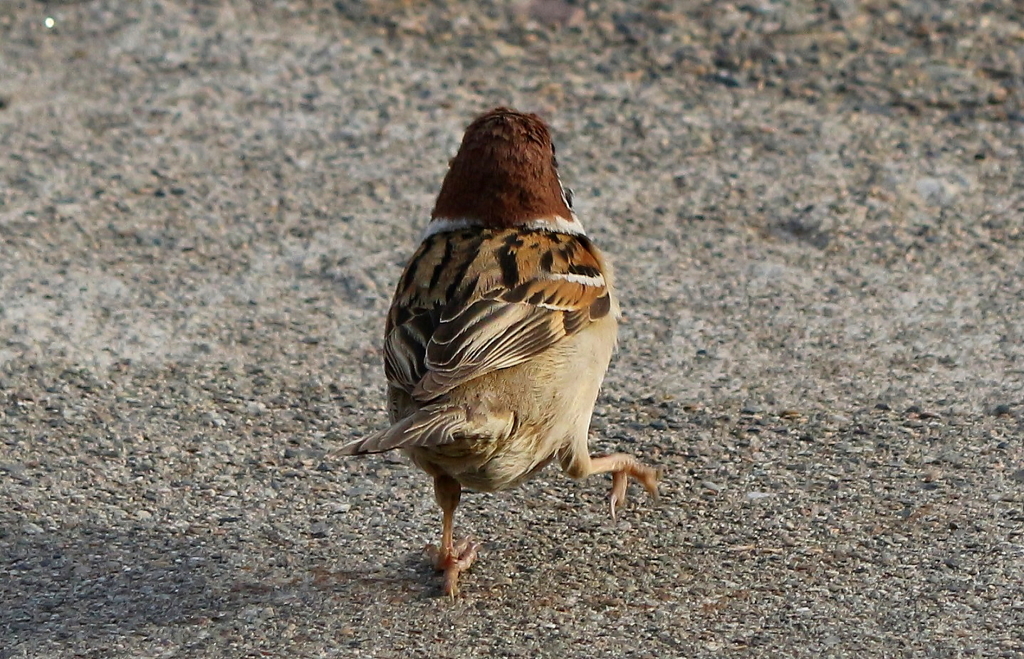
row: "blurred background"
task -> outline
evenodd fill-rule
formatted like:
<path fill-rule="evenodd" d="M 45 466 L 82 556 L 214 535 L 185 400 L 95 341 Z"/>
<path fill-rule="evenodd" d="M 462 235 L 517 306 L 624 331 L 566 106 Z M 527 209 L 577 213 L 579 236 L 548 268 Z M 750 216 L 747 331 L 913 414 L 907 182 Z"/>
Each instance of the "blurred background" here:
<path fill-rule="evenodd" d="M 471 117 L 500 103 L 539 113 L 553 124 L 566 180 L 575 190 L 583 220 L 618 265 L 629 319 L 623 358 L 664 363 L 674 369 L 665 381 L 647 372 L 644 392 L 709 401 L 708 386 L 728 389 L 728 397 L 789 405 L 815 398 L 820 383 L 800 384 L 800 375 L 829 380 L 828 394 L 903 404 L 918 396 L 957 398 L 973 411 L 996 404 L 1008 378 L 1020 382 L 1019 324 L 988 324 L 991 314 L 1020 317 L 1019 259 L 1003 255 L 1020 247 L 1023 17 L 1017 3 L 855 1 L 570 3 L 554 0 L 497 3 L 335 1 L 93 2 L 8 2 L 0 9 L 1 181 L 3 361 L 60 359 L 104 369 L 123 360 L 154 365 L 176 360 L 248 362 L 272 335 L 276 354 L 257 358 L 327 360 L 364 353 L 375 373 L 381 321 L 397 273 L 423 227 L 446 164 Z M 796 375 L 765 387 L 737 385 L 739 360 Z M 864 383 L 864 360 L 887 372 L 883 382 Z"/>

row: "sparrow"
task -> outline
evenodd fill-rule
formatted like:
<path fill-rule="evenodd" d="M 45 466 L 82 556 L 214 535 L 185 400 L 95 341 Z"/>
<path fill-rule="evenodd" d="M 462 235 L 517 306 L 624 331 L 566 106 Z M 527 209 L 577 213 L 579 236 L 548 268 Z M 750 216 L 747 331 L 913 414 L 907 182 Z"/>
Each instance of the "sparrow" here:
<path fill-rule="evenodd" d="M 636 479 L 655 498 L 661 473 L 625 453 L 591 456 L 588 449 L 588 430 L 597 395 L 616 343 L 619 308 L 613 288 L 612 270 L 587 235 L 572 208 L 571 191 L 562 187 L 549 128 L 538 116 L 498 106 L 469 124 L 456 156 L 451 160 L 423 238 L 398 282 L 385 326 L 384 359 L 390 427 L 340 447 L 339 455 L 367 454 L 399 449 L 433 479 L 435 498 L 443 514 L 440 546 L 428 547 L 437 570 L 444 573 L 443 591 L 453 598 L 458 592 L 458 578 L 476 559 L 480 545 L 469 539 L 454 540 L 454 515 L 464 488 L 491 493 L 516 487 L 555 459 L 566 474 L 575 479 L 606 472 L 613 474 L 610 502 L 612 517 L 625 500 L 629 476 Z"/>

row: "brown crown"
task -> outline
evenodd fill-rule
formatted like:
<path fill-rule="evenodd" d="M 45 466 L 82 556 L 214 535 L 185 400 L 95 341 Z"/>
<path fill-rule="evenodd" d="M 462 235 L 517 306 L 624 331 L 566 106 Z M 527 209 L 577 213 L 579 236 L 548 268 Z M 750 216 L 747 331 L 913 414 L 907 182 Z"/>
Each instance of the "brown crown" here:
<path fill-rule="evenodd" d="M 432 218 L 464 219 L 477 220 L 489 227 L 505 228 L 533 220 L 557 216 L 567 218 L 571 216 L 558 178 L 553 146 L 548 128 L 538 116 L 500 107 L 483 114 L 469 125 L 457 154 L 451 163 L 432 213 Z"/>

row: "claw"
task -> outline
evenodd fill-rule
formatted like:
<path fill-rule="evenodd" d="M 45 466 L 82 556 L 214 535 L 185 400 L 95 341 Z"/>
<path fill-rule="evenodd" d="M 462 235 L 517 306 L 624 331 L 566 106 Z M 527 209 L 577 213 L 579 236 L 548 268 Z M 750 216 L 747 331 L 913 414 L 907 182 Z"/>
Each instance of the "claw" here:
<path fill-rule="evenodd" d="M 614 523 L 616 521 L 618 508 L 625 504 L 628 484 L 628 476 L 626 472 L 622 471 L 616 471 L 611 474 L 613 482 L 610 497 L 611 515 Z"/>

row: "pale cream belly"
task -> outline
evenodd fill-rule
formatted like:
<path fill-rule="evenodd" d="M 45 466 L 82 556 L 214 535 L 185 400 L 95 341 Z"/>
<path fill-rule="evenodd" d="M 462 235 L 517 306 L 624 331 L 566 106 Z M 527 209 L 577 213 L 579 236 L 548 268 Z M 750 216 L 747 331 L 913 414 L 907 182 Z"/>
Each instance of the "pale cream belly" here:
<path fill-rule="evenodd" d="M 609 316 L 585 331 L 565 340 L 530 362 L 485 375 L 447 394 L 444 402 L 463 406 L 486 415 L 512 416 L 511 431 L 507 436 L 467 436 L 439 446 L 410 448 L 405 450 L 416 465 L 431 475 L 449 475 L 471 490 L 496 491 L 517 486 L 534 475 L 558 455 L 563 464 L 577 451 L 587 452 L 587 435 L 594 403 L 614 346 L 615 320 Z M 392 391 L 392 420 L 400 419 L 418 410 L 419 406 L 401 391 Z"/>
<path fill-rule="evenodd" d="M 517 486 L 532 476 L 549 463 L 554 456 L 553 450 L 546 456 L 539 456 L 528 449 L 523 450 L 515 446 L 507 445 L 501 449 L 485 457 L 471 450 L 466 452 L 446 450 L 453 446 L 449 446 L 426 449 L 420 448 L 406 451 L 419 467 L 432 474 L 442 473 L 451 476 L 460 482 L 463 486 L 476 491 L 489 492 L 504 490 Z"/>

